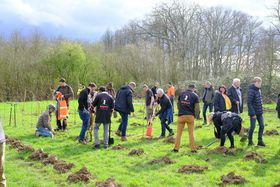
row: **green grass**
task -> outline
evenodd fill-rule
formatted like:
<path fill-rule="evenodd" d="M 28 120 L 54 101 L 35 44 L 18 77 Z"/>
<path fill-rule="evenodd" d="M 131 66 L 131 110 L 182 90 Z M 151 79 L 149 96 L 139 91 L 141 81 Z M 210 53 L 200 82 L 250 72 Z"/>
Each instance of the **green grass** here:
<path fill-rule="evenodd" d="M 69 132 L 57 134 L 54 139 L 46 138 L 38 138 L 34 136 L 35 127 L 38 116 L 51 101 L 46 101 L 42 102 L 34 102 L 18 103 L 16 107 L 16 113 L 17 125 L 15 128 L 13 120 L 9 126 L 10 107 L 8 104 L 0 103 L 0 114 L 4 127 L 5 132 L 8 136 L 20 139 L 23 143 L 31 145 L 35 148 L 41 148 L 46 152 L 57 155 L 59 159 L 74 163 L 75 165 L 71 172 L 64 174 L 59 174 L 50 166 L 45 166 L 39 162 L 31 161 L 27 158 L 31 153 L 19 153 L 8 146 L 6 148 L 6 163 L 5 168 L 8 186 L 49 186 L 94 186 L 97 180 L 104 180 L 110 177 L 114 177 L 118 183 L 124 184 L 124 186 L 139 186 L 143 187 L 148 186 L 216 186 L 220 181 L 220 177 L 232 171 L 244 177 L 249 181 L 242 186 L 268 186 L 272 186 L 280 182 L 280 140 L 279 136 L 264 136 L 264 141 L 268 146 L 264 148 L 253 147 L 248 148 L 246 143 L 241 143 L 238 136 L 235 136 L 236 147 L 245 150 L 234 156 L 225 156 L 217 154 L 206 155 L 207 149 L 200 150 L 197 154 L 191 154 L 187 146 L 188 142 L 187 128 L 185 128 L 182 140 L 182 147 L 177 154 L 171 152 L 173 145 L 164 143 L 162 140 L 142 140 L 143 126 L 135 127 L 128 125 L 128 142 L 122 143 L 119 137 L 114 136 L 115 140 L 115 144 L 123 144 L 127 149 L 119 151 L 110 149 L 93 150 L 91 143 L 87 145 L 80 145 L 75 140 L 80 131 L 81 122 L 77 113 L 76 114 L 77 101 L 72 101 L 69 122 Z M 94 179 L 88 184 L 79 183 L 74 185 L 66 181 L 68 175 L 80 169 L 82 166 L 86 166 L 94 176 Z M 195 129 L 196 145 L 207 145 L 213 138 L 213 126 L 203 126 L 205 127 Z M 196 164 L 210 167 L 209 170 L 199 174 L 181 174 L 176 171 L 181 167 L 188 164 Z M 272 112 L 267 112 L 264 116 L 266 126 L 264 130 L 274 129 L 280 126 L 276 113 Z M 254 161 L 244 161 L 243 158 L 248 151 L 256 151 L 263 154 L 268 163 L 264 164 L 259 164 Z M 136 122 L 144 125 L 144 115 L 138 111 L 143 109 L 143 105 L 139 104 L 135 104 L 136 112 L 136 117 L 129 117 L 129 124 Z M 167 165 L 162 164 L 150 165 L 146 162 L 166 155 L 176 162 L 175 164 Z M 138 148 L 143 148 L 145 152 L 143 156 L 133 157 L 128 156 L 129 150 Z M 154 137 L 160 136 L 160 123 L 157 118 L 154 124 L 153 133 Z M 249 119 L 246 112 L 243 113 L 244 127 L 249 127 Z M 113 119 L 112 128 L 113 131 L 117 130 L 119 115 L 117 119 Z M 257 127 L 254 136 L 254 142 L 257 143 Z M 196 121 L 196 125 L 201 125 L 203 121 Z M 209 148 L 210 149 L 218 146 L 218 142 Z M 176 123 L 170 125 L 175 131 Z M 204 161 L 205 158 L 212 158 L 209 162 Z M 266 108 L 274 108 L 274 105 L 270 105 Z M 52 125 L 55 126 L 54 116 Z M 229 146 L 228 139 L 225 146 Z M 100 137 L 103 131 L 101 127 Z"/>

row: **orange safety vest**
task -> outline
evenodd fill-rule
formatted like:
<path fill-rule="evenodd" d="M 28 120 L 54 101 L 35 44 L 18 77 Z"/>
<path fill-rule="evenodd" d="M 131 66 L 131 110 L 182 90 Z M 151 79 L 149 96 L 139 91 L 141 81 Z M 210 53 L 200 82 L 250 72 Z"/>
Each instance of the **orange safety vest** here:
<path fill-rule="evenodd" d="M 175 96 L 175 90 L 174 86 L 170 86 L 168 89 L 167 93 L 168 97 Z"/>
<path fill-rule="evenodd" d="M 57 103 L 58 101 L 57 105 L 58 103 L 57 112 L 58 112 L 57 119 L 59 120 L 63 120 L 67 118 L 68 114 L 68 109 L 66 100 L 65 100 L 60 92 L 58 92 L 57 95 Z"/>

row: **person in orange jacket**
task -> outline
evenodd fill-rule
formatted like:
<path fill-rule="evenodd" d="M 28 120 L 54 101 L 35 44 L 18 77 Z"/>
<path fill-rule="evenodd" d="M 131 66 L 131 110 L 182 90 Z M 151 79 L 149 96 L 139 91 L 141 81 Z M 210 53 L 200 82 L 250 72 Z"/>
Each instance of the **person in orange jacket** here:
<path fill-rule="evenodd" d="M 171 82 L 169 82 L 168 85 L 167 95 L 169 98 L 172 104 L 173 109 L 174 111 L 174 103 L 175 93 L 175 89 Z"/>

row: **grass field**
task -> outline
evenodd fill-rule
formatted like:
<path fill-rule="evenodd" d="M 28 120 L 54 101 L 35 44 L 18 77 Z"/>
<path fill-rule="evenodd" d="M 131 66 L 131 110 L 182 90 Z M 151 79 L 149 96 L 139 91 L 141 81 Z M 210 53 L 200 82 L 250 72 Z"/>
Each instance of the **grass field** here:
<path fill-rule="evenodd" d="M 141 187 L 152 186 L 156 187 L 163 186 L 217 186 L 220 181 L 220 177 L 230 172 L 233 172 L 244 177 L 249 181 L 242 186 L 263 187 L 270 187 L 280 183 L 280 136 L 264 136 L 265 148 L 251 147 L 247 147 L 247 142 L 241 143 L 239 137 L 235 135 L 235 143 L 237 148 L 243 149 L 235 155 L 224 156 L 221 154 L 207 154 L 208 150 L 217 147 L 218 143 L 214 144 L 207 149 L 199 150 L 197 154 L 192 154 L 187 146 L 188 142 L 187 128 L 184 132 L 182 142 L 182 147 L 179 153 L 172 153 L 173 144 L 164 143 L 163 140 L 148 140 L 142 139 L 144 128 L 144 114 L 138 111 L 143 109 L 143 105 L 138 102 L 135 104 L 136 112 L 136 117 L 129 117 L 129 124 L 136 123 L 142 124 L 139 126 L 134 126 L 128 125 L 128 141 L 123 143 L 119 137 L 114 136 L 115 140 L 115 145 L 121 144 L 128 149 L 121 150 L 104 149 L 96 150 L 92 150 L 92 142 L 87 145 L 81 145 L 77 143 L 76 138 L 80 132 L 81 122 L 76 112 L 77 105 L 77 101 L 71 101 L 71 110 L 69 118 L 69 131 L 64 133 L 57 134 L 54 139 L 46 138 L 38 138 L 34 136 L 35 127 L 38 116 L 44 109 L 49 102 L 45 101 L 43 102 L 36 102 L 18 103 L 16 106 L 16 127 L 15 127 L 13 113 L 11 124 L 9 124 L 10 114 L 10 104 L 0 104 L 0 114 L 3 124 L 5 132 L 8 136 L 18 138 L 25 144 L 32 145 L 35 149 L 41 148 L 46 152 L 57 156 L 58 158 L 75 164 L 75 166 L 70 172 L 63 174 L 57 173 L 50 164 L 46 166 L 40 162 L 32 161 L 28 159 L 29 153 L 20 153 L 13 149 L 8 144 L 6 148 L 6 161 L 5 170 L 8 186 L 14 187 L 23 186 L 41 187 L 62 186 L 95 186 L 96 181 L 104 180 L 110 177 L 114 177 L 117 183 L 132 187 L 140 186 Z M 88 184 L 80 183 L 68 183 L 66 180 L 68 175 L 79 170 L 83 166 L 87 167 L 94 177 Z M 213 140 L 213 127 L 208 125 L 201 128 L 196 128 L 195 135 L 197 145 L 206 145 Z M 264 113 L 265 125 L 265 130 L 272 129 L 276 129 L 280 132 L 280 125 L 276 113 L 272 111 Z M 201 173 L 182 174 L 177 172 L 180 167 L 191 164 L 195 164 L 203 166 L 208 166 L 208 170 Z M 244 155 L 251 151 L 255 151 L 264 155 L 267 162 L 262 164 L 252 161 L 243 161 Z M 150 165 L 148 162 L 163 156 L 168 156 L 177 163 L 168 165 L 162 164 Z M 128 156 L 129 150 L 143 148 L 145 152 L 144 155 L 134 157 Z M 157 118 L 154 124 L 153 133 L 154 137 L 160 136 L 160 123 Z M 246 111 L 242 116 L 244 120 L 243 127 L 249 127 L 249 119 Z M 117 130 L 119 115 L 117 119 L 113 119 L 112 128 L 113 131 Z M 257 143 L 257 133 L 258 127 L 254 135 L 254 142 Z M 267 105 L 264 107 L 273 109 L 275 105 Z M 202 121 L 196 121 L 196 126 L 202 125 Z M 176 122 L 170 126 L 175 130 L 176 128 Z M 55 121 L 53 116 L 52 126 L 55 127 Z M 205 161 L 204 158 L 210 158 L 210 161 Z M 100 136 L 102 135 L 103 130 L 101 127 Z M 228 139 L 225 146 L 229 146 Z"/>

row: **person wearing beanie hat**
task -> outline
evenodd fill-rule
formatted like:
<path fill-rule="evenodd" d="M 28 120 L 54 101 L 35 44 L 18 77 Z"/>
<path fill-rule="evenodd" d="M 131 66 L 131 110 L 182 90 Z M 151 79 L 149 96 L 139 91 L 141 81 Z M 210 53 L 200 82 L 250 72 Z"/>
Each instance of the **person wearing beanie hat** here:
<path fill-rule="evenodd" d="M 51 126 L 51 115 L 54 111 L 55 113 L 56 108 L 53 104 L 49 104 L 51 105 L 48 105 L 46 111 L 43 112 L 39 118 L 37 123 L 36 128 L 35 135 L 38 136 L 48 137 L 52 137 L 54 136 L 54 132 Z"/>

